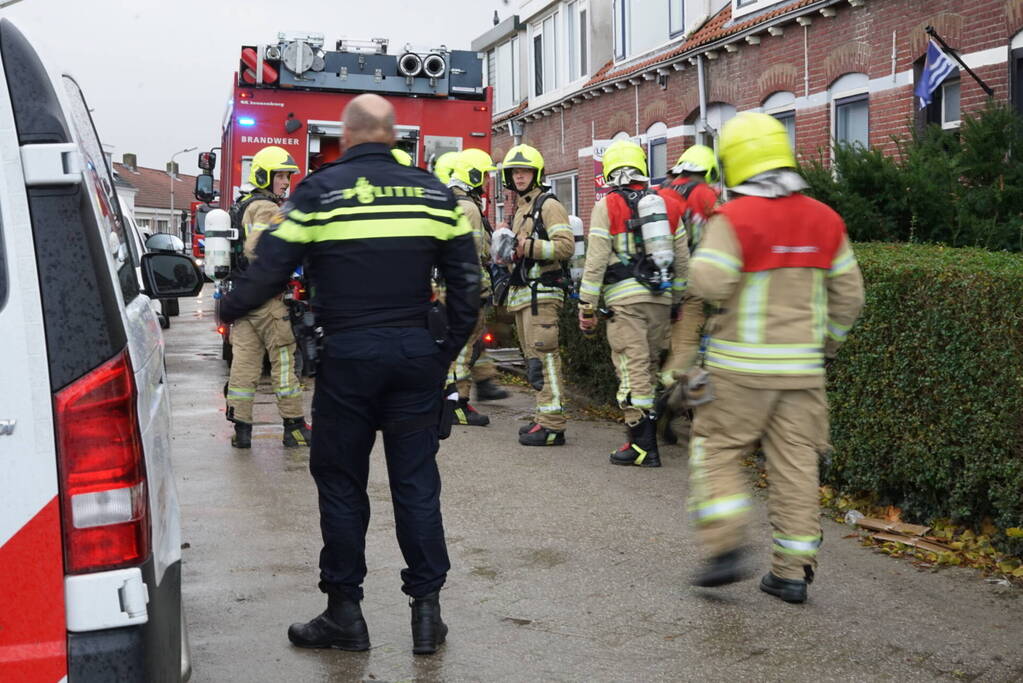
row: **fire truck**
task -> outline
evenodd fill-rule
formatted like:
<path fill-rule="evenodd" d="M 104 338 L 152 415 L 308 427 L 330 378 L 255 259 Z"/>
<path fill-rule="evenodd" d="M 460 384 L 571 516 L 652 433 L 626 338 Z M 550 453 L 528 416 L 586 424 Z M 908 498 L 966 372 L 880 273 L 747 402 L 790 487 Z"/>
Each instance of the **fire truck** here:
<path fill-rule="evenodd" d="M 397 146 L 410 154 L 415 164 L 425 169 L 441 153 L 473 147 L 491 151 L 491 91 L 483 85 L 483 54 L 471 51 L 406 47 L 398 54 L 388 54 L 388 40 L 354 41 L 338 40 L 333 51 L 325 49 L 323 35 L 280 33 L 275 43 L 243 46 L 223 124 L 220 206 L 227 208 L 245 191 L 252 156 L 268 144 L 285 148 L 301 168 L 291 182 L 298 183 L 305 175 L 341 156 L 341 112 L 349 100 L 359 94 L 372 92 L 389 99 L 396 111 Z"/>

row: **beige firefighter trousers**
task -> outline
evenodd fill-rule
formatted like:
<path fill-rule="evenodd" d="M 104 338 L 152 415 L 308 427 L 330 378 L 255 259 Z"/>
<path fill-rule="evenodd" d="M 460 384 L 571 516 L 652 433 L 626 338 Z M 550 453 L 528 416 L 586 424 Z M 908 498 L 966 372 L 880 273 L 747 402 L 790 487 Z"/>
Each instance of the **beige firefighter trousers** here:
<path fill-rule="evenodd" d="M 449 370 L 447 381 L 456 385 L 460 398 L 466 399 L 470 398 L 472 383 L 476 378 L 475 368 L 479 359 L 481 350 L 477 347 L 477 343 L 481 336 L 485 325 L 485 309 L 481 308 L 477 322 L 466 344 L 452 363 Z"/>
<path fill-rule="evenodd" d="M 542 378 L 542 388 L 537 391 L 534 422 L 550 430 L 564 431 L 566 423 L 562 402 L 562 377 L 559 341 L 559 315 L 563 304 L 559 302 L 540 302 L 535 316 L 529 306 L 515 312 L 515 322 L 527 368 L 527 377 L 538 381 Z"/>
<path fill-rule="evenodd" d="M 294 418 L 303 416 L 302 388 L 296 375 L 294 363 L 296 346 L 286 305 L 280 298 L 273 298 L 242 318 L 234 322 L 231 329 L 232 360 L 228 385 L 227 403 L 229 414 L 236 421 L 249 423 L 253 422 L 253 405 L 257 386 L 262 373 L 264 351 L 268 354 L 271 367 L 271 379 L 277 400 L 279 413 L 282 418 Z"/>
<path fill-rule="evenodd" d="M 808 389 L 757 389 L 741 386 L 727 373 L 711 372 L 716 399 L 696 409 L 690 448 L 690 477 L 689 508 L 702 545 L 710 556 L 716 556 L 744 545 L 744 526 L 751 503 L 748 475 L 739 461 L 761 442 L 766 458 L 768 481 L 768 512 L 773 534 L 773 573 L 780 578 L 804 579 L 804 567 L 815 568 L 817 552 L 822 539 L 819 512 L 818 457 L 828 442 L 828 410 L 824 387 Z"/>
<path fill-rule="evenodd" d="M 662 366 L 660 377 L 661 382 L 666 388 L 672 386 L 676 381 L 673 374 L 676 371 L 682 373 L 690 369 L 694 364 L 699 348 L 701 333 L 706 320 L 703 305 L 703 300 L 688 294 L 681 304 L 682 308 L 679 320 L 671 324 L 670 335 L 669 352 Z"/>
<path fill-rule="evenodd" d="M 607 320 L 607 337 L 612 356 L 612 362 L 619 380 L 617 400 L 623 411 L 625 422 L 630 426 L 639 423 L 654 406 L 654 396 L 657 385 L 657 371 L 666 342 L 670 318 L 670 306 L 666 304 L 647 303 L 611 305 L 612 316 Z"/>

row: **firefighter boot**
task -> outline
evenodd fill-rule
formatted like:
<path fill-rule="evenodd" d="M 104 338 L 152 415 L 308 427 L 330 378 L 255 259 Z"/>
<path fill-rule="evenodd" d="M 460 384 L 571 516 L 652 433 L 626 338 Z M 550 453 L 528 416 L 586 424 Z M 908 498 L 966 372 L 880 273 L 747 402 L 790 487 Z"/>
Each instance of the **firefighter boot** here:
<path fill-rule="evenodd" d="M 234 434 L 231 439 L 231 443 L 234 448 L 245 449 L 251 448 L 252 424 L 243 422 L 236 421 L 234 424 Z"/>
<path fill-rule="evenodd" d="M 786 602 L 796 604 L 805 602 L 807 598 L 807 587 L 808 583 L 806 580 L 788 579 L 780 578 L 769 572 L 763 576 L 760 585 L 760 589 L 765 592 L 775 596 Z"/>
<path fill-rule="evenodd" d="M 441 619 L 441 611 L 439 603 L 439 590 L 422 597 L 410 599 L 411 617 L 411 625 L 413 644 L 413 653 L 417 655 L 422 654 L 433 654 L 445 640 L 448 628 Z"/>
<path fill-rule="evenodd" d="M 661 467 L 657 445 L 656 432 L 656 418 L 645 414 L 641 421 L 635 425 L 629 427 L 629 441 L 610 455 L 610 463 L 618 465 L 633 465 L 645 467 Z"/>
<path fill-rule="evenodd" d="M 467 398 L 460 398 L 457 403 L 451 403 L 454 414 L 453 424 L 468 426 L 485 426 L 489 425 L 490 421 L 489 417 L 478 412 L 474 407 L 470 406 Z"/>
<path fill-rule="evenodd" d="M 293 418 L 285 418 L 283 422 L 284 430 L 282 442 L 285 447 L 292 448 L 302 446 L 309 446 L 311 443 L 311 432 L 303 417 Z"/>
<path fill-rule="evenodd" d="M 485 379 L 476 383 L 477 400 L 482 401 L 502 400 L 509 396 L 509 392 L 498 385 L 492 379 Z"/>
<path fill-rule="evenodd" d="M 532 446 L 557 446 L 564 445 L 565 441 L 564 431 L 556 431 L 548 429 L 539 424 L 534 423 L 527 431 L 521 432 L 520 428 L 519 442 L 521 445 Z"/>
<path fill-rule="evenodd" d="M 520 436 L 525 434 L 533 430 L 537 425 L 537 423 L 531 421 L 525 425 L 519 427 L 518 433 Z"/>
<path fill-rule="evenodd" d="M 740 581 L 748 578 L 749 573 L 743 562 L 745 553 L 744 549 L 738 548 L 710 558 L 693 578 L 691 582 L 693 586 L 704 587 L 717 587 Z"/>
<path fill-rule="evenodd" d="M 330 648 L 351 651 L 364 651 L 370 649 L 370 643 L 367 625 L 363 617 L 359 603 L 340 593 L 330 592 L 328 596 L 328 609 L 307 623 L 293 623 L 288 630 L 288 638 L 294 646 L 306 648 Z"/>

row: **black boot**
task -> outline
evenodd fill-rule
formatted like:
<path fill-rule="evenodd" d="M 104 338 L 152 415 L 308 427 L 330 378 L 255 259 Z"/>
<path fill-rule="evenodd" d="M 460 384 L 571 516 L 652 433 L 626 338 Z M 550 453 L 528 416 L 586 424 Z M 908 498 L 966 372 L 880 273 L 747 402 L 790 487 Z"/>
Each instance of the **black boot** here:
<path fill-rule="evenodd" d="M 311 443 L 311 432 L 303 417 L 293 418 L 285 418 L 283 421 L 284 432 L 282 442 L 285 447 L 292 448 L 302 446 L 309 446 Z"/>
<path fill-rule="evenodd" d="M 370 643 L 367 625 L 363 617 L 359 603 L 339 593 L 328 593 L 328 606 L 326 611 L 308 622 L 292 624 L 288 630 L 288 639 L 296 646 L 306 648 L 331 648 L 350 651 L 362 651 L 370 649 Z"/>
<path fill-rule="evenodd" d="M 523 433 L 520 428 L 519 442 L 521 445 L 532 446 L 557 446 L 564 445 L 565 441 L 564 431 L 556 431 L 548 429 L 534 422 L 529 429 Z"/>
<path fill-rule="evenodd" d="M 785 602 L 797 604 L 805 602 L 807 598 L 807 587 L 808 583 L 806 580 L 786 579 L 777 577 L 771 572 L 763 576 L 760 585 L 760 589 L 765 592 L 780 598 Z"/>
<path fill-rule="evenodd" d="M 234 434 L 231 439 L 231 443 L 233 447 L 241 449 L 251 449 L 252 424 L 243 422 L 236 421 L 234 424 Z"/>
<path fill-rule="evenodd" d="M 448 629 L 441 618 L 441 611 L 439 603 L 439 590 L 420 598 L 410 598 L 411 616 L 411 625 L 414 654 L 433 654 L 445 640 Z"/>
<path fill-rule="evenodd" d="M 692 579 L 692 585 L 700 587 L 717 587 L 747 579 L 750 573 L 743 563 L 745 552 L 742 548 L 732 550 L 710 558 Z"/>
<path fill-rule="evenodd" d="M 656 432 L 656 419 L 648 415 L 644 415 L 643 419 L 635 425 L 629 427 L 629 441 L 610 455 L 610 463 L 618 465 L 633 465 L 645 467 L 661 467 L 657 445 Z"/>
<path fill-rule="evenodd" d="M 452 423 L 465 426 L 485 426 L 489 425 L 490 421 L 489 417 L 478 412 L 474 407 L 470 406 L 467 398 L 460 398 L 458 402 L 451 404 L 454 415 Z"/>
<path fill-rule="evenodd" d="M 485 379 L 476 383 L 477 400 L 482 401 L 502 400 L 510 396 L 509 392 L 498 385 L 492 379 Z"/>

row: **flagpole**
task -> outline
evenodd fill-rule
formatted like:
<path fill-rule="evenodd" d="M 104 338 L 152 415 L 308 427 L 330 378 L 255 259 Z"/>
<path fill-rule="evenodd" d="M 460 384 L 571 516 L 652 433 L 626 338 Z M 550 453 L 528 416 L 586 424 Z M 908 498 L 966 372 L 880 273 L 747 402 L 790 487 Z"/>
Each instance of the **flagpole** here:
<path fill-rule="evenodd" d="M 979 84 L 989 97 L 994 97 L 994 90 L 989 86 L 959 57 L 958 53 L 945 42 L 932 26 L 927 26 L 924 31 L 939 43 L 946 53 L 950 55 L 955 61 L 959 63 L 966 72 Z"/>

